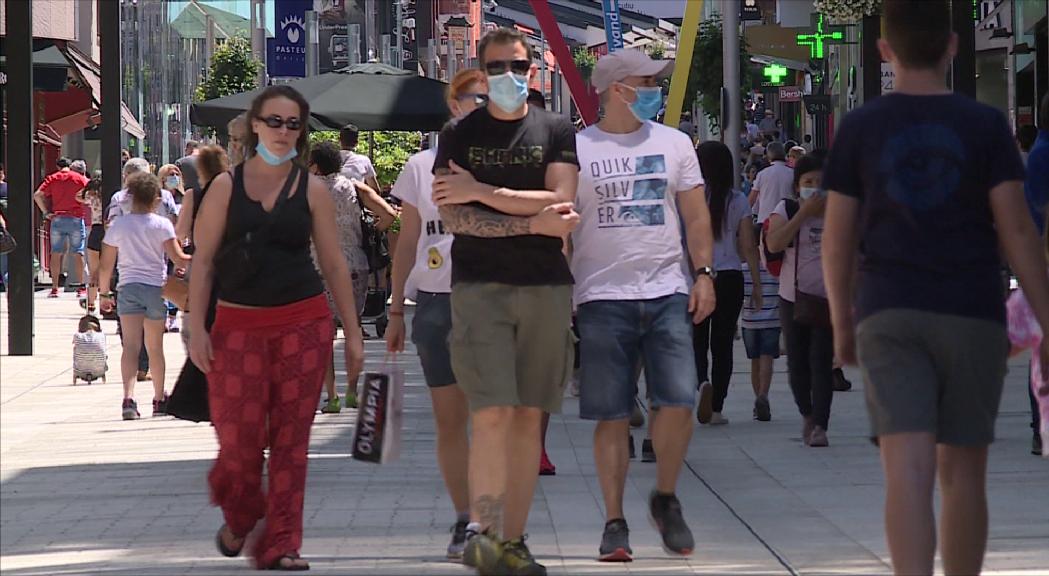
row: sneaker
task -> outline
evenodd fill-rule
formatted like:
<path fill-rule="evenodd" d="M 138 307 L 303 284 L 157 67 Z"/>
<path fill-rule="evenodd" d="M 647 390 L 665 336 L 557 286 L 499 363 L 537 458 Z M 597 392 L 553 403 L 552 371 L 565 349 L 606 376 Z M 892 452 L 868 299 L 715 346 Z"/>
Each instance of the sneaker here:
<path fill-rule="evenodd" d="M 136 379 L 139 382 L 147 381 L 151 381 L 152 378 L 148 371 L 141 371 L 141 370 L 137 372 Z"/>
<path fill-rule="evenodd" d="M 640 405 L 636 398 L 634 404 L 630 419 L 630 428 L 642 428 L 645 424 L 645 417 Z"/>
<path fill-rule="evenodd" d="M 351 392 L 347 392 L 345 400 L 345 407 L 352 409 L 358 409 L 358 401 L 356 393 Z"/>
<path fill-rule="evenodd" d="M 844 392 L 852 389 L 852 384 L 845 376 L 842 368 L 835 368 L 832 374 L 833 390 L 837 392 Z"/>
<path fill-rule="evenodd" d="M 814 427 L 810 436 L 808 445 L 811 447 L 829 447 L 829 442 L 826 431 L 821 426 L 814 426 Z"/>
<path fill-rule="evenodd" d="M 330 398 L 326 400 L 325 405 L 321 408 L 321 412 L 326 414 L 331 413 L 341 413 L 341 402 L 339 397 L 335 396 L 334 398 Z"/>
<path fill-rule="evenodd" d="M 650 495 L 649 501 L 650 509 L 650 519 L 661 535 L 664 548 L 669 552 L 680 555 L 690 555 L 695 547 L 693 535 L 683 518 L 681 505 L 675 494 L 660 494 L 653 490 Z"/>
<path fill-rule="evenodd" d="M 161 400 L 153 400 L 152 404 L 153 410 L 152 416 L 154 417 L 166 415 L 167 413 L 168 396 L 165 394 Z"/>
<path fill-rule="evenodd" d="M 598 560 L 604 562 L 628 562 L 632 561 L 632 550 L 629 544 L 629 529 L 625 520 L 620 518 L 608 521 L 605 526 L 600 547 Z"/>
<path fill-rule="evenodd" d="M 651 439 L 647 438 L 643 440 L 642 447 L 642 462 L 647 463 L 651 463 L 656 462 L 656 455 L 654 451 Z"/>
<path fill-rule="evenodd" d="M 803 416 L 803 424 L 801 432 L 801 437 L 803 444 L 808 445 L 810 441 L 810 437 L 814 429 L 815 425 L 813 419 L 809 416 Z"/>
<path fill-rule="evenodd" d="M 503 552 L 503 546 L 487 532 L 473 532 L 467 528 L 466 541 L 462 558 L 463 564 L 469 567 L 476 568 L 481 575 L 499 573 L 498 568 Z"/>
<path fill-rule="evenodd" d="M 123 420 L 135 420 L 140 418 L 136 402 L 132 399 L 128 398 L 123 400 L 122 407 L 122 416 Z"/>
<path fill-rule="evenodd" d="M 730 420 L 725 417 L 719 412 L 713 412 L 710 419 L 709 423 L 711 426 L 728 425 Z"/>
<path fill-rule="evenodd" d="M 446 556 L 448 559 L 459 560 L 463 559 L 463 554 L 467 539 L 467 526 L 470 524 L 466 521 L 457 521 L 451 528 L 452 538 L 447 548 L 447 552 Z"/>
<path fill-rule="evenodd" d="M 165 328 L 167 333 L 179 333 L 179 327 L 177 323 L 177 317 L 168 315 L 166 321 Z"/>
<path fill-rule="evenodd" d="M 556 468 L 549 459 L 545 447 L 542 451 L 541 456 L 539 470 L 539 476 L 552 476 L 556 475 Z"/>
<path fill-rule="evenodd" d="M 634 442 L 632 435 L 628 434 L 629 459 L 633 461 L 636 457 L 636 450 Z"/>
<path fill-rule="evenodd" d="M 47 297 L 50 299 L 54 299 L 59 297 L 59 292 L 57 288 L 52 288 L 49 293 Z"/>
<path fill-rule="evenodd" d="M 754 408 L 754 419 L 759 421 L 766 422 L 771 421 L 771 413 L 770 404 L 767 397 L 762 396 L 755 399 Z"/>
<path fill-rule="evenodd" d="M 81 287 L 76 289 L 76 297 L 79 299 L 86 299 L 87 293 L 87 292 L 86 288 Z"/>
<path fill-rule="evenodd" d="M 712 408 L 712 399 L 713 391 L 710 382 L 705 381 L 700 385 L 699 392 L 700 397 L 697 409 L 697 419 L 699 423 L 704 424 L 710 423 L 713 411 Z"/>
<path fill-rule="evenodd" d="M 547 572 L 546 568 L 535 560 L 525 543 L 526 535 L 519 538 L 502 542 L 502 554 L 498 562 L 496 574 L 516 576 L 546 576 Z M 479 568 L 482 575 L 486 573 Z"/>

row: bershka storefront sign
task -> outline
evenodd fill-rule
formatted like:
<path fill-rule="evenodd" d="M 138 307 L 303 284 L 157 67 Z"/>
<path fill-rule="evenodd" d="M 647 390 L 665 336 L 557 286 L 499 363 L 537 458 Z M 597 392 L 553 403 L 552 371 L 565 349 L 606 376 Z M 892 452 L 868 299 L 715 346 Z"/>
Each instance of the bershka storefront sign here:
<path fill-rule="evenodd" d="M 802 100 L 803 90 L 797 86 L 784 86 L 779 88 L 779 102 L 798 102 Z"/>

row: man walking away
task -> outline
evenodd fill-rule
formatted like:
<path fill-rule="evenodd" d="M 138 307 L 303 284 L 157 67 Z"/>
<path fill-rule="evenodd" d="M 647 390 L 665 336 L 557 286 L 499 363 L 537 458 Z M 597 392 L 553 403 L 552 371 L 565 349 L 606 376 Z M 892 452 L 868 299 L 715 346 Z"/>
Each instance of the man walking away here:
<path fill-rule="evenodd" d="M 453 232 L 452 261 L 452 329 L 450 341 L 453 371 L 470 404 L 473 431 L 469 459 L 471 523 L 467 530 L 480 532 L 467 541 L 463 562 L 477 567 L 481 574 L 546 575 L 546 569 L 535 561 L 524 542 L 524 531 L 538 476 L 542 412 L 560 413 L 563 389 L 572 372 L 571 297 L 572 276 L 562 251 L 562 239 L 579 219 L 571 208 L 578 177 L 574 128 L 566 118 L 527 105 L 528 81 L 536 72 L 524 34 L 504 27 L 486 34 L 479 47 L 481 66 L 487 73 L 489 103 L 442 132 L 434 168 L 433 198 L 445 227 Z M 553 222 L 552 230 L 544 230 L 541 222 Z"/>
<path fill-rule="evenodd" d="M 63 156 L 57 162 L 58 170 L 46 177 L 34 194 L 34 200 L 41 211 L 45 220 L 50 220 L 50 237 L 51 249 L 50 272 L 52 279 L 52 287 L 48 298 L 58 298 L 60 277 L 63 269 L 63 254 L 72 254 L 74 275 L 78 286 L 82 283 L 84 265 L 85 231 L 83 217 L 84 209 L 75 196 L 87 185 L 88 180 L 84 175 L 70 169 L 71 161 Z M 82 287 L 77 293 L 78 298 L 86 295 Z M 71 284 L 74 278 L 69 278 Z"/>
<path fill-rule="evenodd" d="M 199 153 L 200 145 L 197 141 L 192 140 L 188 140 L 185 149 L 185 156 L 176 160 L 175 165 L 179 168 L 182 178 L 183 188 L 187 191 L 191 189 L 195 191 L 199 190 L 199 179 L 196 168 L 196 160 Z"/>
<path fill-rule="evenodd" d="M 353 180 L 366 184 L 382 195 L 382 189 L 378 183 L 376 171 L 369 157 L 355 151 L 359 141 L 359 131 L 356 125 L 350 124 L 343 127 L 340 131 L 340 142 L 343 160 L 342 175 Z"/>
<path fill-rule="evenodd" d="M 750 193 L 749 200 L 758 218 L 759 225 L 765 222 L 780 202 L 785 199 L 794 197 L 794 171 L 786 162 L 786 151 L 784 145 L 778 142 L 770 142 L 765 149 L 765 153 L 770 165 L 758 173 Z"/>
<path fill-rule="evenodd" d="M 885 523 L 889 549 L 896 574 L 933 574 L 937 537 L 932 497 L 938 473 L 941 499 L 940 547 L 945 574 L 978 574 L 982 566 L 988 534 L 986 467 L 1006 371 L 1007 339 L 999 246 L 1016 273 L 1043 332 L 1049 332 L 1049 279 L 1046 259 L 1023 197 L 1024 168 L 1007 122 L 999 111 L 950 91 L 943 80 L 959 45 L 946 0 L 886 0 L 883 4 L 883 38 L 877 41 L 883 59 L 894 65 L 897 91 L 876 99 L 848 115 L 840 126 L 823 183 L 830 191 L 822 245 L 837 357 L 845 363 L 859 363 L 864 375 L 873 436 L 878 438 L 886 485 Z M 1044 339 L 1039 353 L 1044 366 L 1049 362 L 1049 339 Z"/>
<path fill-rule="evenodd" d="M 629 422 L 636 392 L 637 366 L 643 363 L 653 413 L 652 436 L 657 462 L 656 485 L 649 498 L 649 513 L 669 552 L 690 555 L 695 543 L 675 494 L 676 484 L 692 433 L 691 413 L 696 401 L 697 374 L 693 348 L 693 325 L 702 322 L 716 306 L 712 276 L 712 236 L 701 171 L 689 136 L 653 121 L 663 102 L 658 80 L 670 72 L 671 61 L 654 61 L 640 51 L 624 50 L 600 58 L 593 73 L 593 85 L 599 92 L 605 112 L 603 120 L 578 134 L 577 147 L 581 169 L 577 194 L 581 223 L 573 235 L 572 269 L 577 281 L 574 295 L 581 339 L 580 416 L 598 422 L 594 436 L 594 455 L 605 504 L 607 521 L 599 550 L 599 561 L 632 561 L 632 551 L 622 502 L 629 463 Z M 684 231 L 695 279 L 690 279 L 681 240 Z"/>

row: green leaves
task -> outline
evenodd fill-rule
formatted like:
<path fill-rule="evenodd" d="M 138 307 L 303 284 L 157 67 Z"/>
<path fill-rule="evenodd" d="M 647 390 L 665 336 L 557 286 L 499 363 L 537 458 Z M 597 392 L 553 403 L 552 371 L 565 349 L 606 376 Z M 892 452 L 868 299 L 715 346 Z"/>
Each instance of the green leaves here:
<path fill-rule="evenodd" d="M 370 155 L 377 174 L 377 178 L 381 186 L 392 186 L 410 156 L 418 151 L 420 146 L 421 136 L 418 132 L 375 131 L 375 132 L 361 132 L 358 146 L 356 152 L 368 155 L 369 140 L 374 139 L 374 150 Z M 323 141 L 329 141 L 339 144 L 338 131 L 315 131 L 310 133 L 309 140 L 311 145 Z"/>
<path fill-rule="evenodd" d="M 233 37 L 217 47 L 212 55 L 211 61 L 207 74 L 202 78 L 195 95 L 197 101 L 203 101 L 251 90 L 257 87 L 257 76 L 262 64 L 254 56 L 249 42 L 244 37 Z"/>

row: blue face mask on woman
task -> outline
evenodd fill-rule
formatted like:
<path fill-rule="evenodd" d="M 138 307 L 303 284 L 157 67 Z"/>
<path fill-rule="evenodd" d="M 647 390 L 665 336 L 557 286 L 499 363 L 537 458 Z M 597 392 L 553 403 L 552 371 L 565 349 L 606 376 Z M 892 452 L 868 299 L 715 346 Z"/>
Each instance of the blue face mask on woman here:
<path fill-rule="evenodd" d="M 658 114 L 663 103 L 661 87 L 634 87 L 624 84 L 620 84 L 636 93 L 636 101 L 628 105 L 635 118 L 642 122 L 654 119 Z"/>
<path fill-rule="evenodd" d="M 494 104 L 506 113 L 516 112 L 527 101 L 528 91 L 528 76 L 511 73 L 505 73 L 497 75 L 489 75 L 487 79 L 489 88 L 488 97 L 490 103 Z"/>
<path fill-rule="evenodd" d="M 293 148 L 288 152 L 282 156 L 277 156 L 270 151 L 260 140 L 256 147 L 256 151 L 259 157 L 268 164 L 272 166 L 277 166 L 294 158 L 298 155 L 297 149 Z"/>

